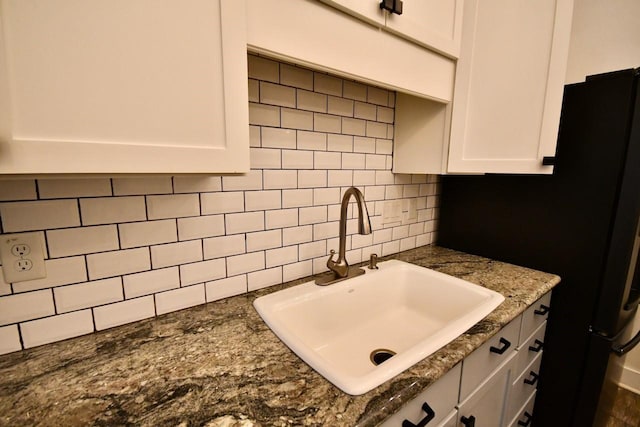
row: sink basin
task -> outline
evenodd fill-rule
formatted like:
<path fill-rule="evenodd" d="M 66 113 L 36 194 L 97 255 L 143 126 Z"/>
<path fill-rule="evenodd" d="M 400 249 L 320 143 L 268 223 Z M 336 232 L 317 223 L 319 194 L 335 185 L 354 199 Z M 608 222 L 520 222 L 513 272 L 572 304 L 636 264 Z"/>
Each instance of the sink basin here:
<path fill-rule="evenodd" d="M 305 362 L 328 380 L 348 394 L 357 395 L 367 392 L 410 367 L 452 341 L 496 308 L 505 298 L 500 294 L 469 282 L 422 267 L 396 260 L 379 263 L 379 270 L 366 270 L 366 274 L 326 286 L 318 286 L 312 281 L 255 299 L 254 306 L 265 322 L 278 337 Z"/>

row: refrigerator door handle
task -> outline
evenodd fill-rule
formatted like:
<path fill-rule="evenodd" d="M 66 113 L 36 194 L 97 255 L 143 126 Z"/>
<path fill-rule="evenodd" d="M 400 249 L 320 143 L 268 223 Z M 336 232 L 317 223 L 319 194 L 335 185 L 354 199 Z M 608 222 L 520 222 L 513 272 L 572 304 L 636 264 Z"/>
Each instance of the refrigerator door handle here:
<path fill-rule="evenodd" d="M 614 345 L 612 348 L 612 352 L 618 356 L 622 356 L 632 350 L 640 341 L 640 330 L 630 341 L 624 344 L 620 345 Z"/>

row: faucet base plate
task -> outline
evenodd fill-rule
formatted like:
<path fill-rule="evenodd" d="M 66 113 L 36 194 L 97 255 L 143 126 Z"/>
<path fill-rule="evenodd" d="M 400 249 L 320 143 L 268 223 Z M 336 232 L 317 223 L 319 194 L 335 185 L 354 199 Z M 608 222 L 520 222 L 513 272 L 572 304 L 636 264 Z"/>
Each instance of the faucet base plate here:
<path fill-rule="evenodd" d="M 337 277 L 334 273 L 330 271 L 316 276 L 315 283 L 317 285 L 324 286 L 328 285 L 365 274 L 365 270 L 361 268 L 357 267 L 351 267 L 350 265 L 347 275 L 344 277 Z"/>

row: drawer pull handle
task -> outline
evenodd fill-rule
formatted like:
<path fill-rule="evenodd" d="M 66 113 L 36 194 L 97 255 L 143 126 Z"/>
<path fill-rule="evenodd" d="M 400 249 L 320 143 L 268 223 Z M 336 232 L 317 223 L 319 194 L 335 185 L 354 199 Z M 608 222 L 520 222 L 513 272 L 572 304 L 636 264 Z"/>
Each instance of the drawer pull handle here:
<path fill-rule="evenodd" d="M 540 310 L 534 310 L 534 313 L 537 315 L 545 315 L 549 312 L 550 308 L 550 307 L 543 304 L 540 305 Z"/>
<path fill-rule="evenodd" d="M 462 416 L 460 420 L 466 427 L 475 427 L 475 417 L 473 416 L 468 417 Z"/>
<path fill-rule="evenodd" d="M 529 350 L 537 353 L 541 351 L 543 347 L 543 342 L 537 339 L 534 341 L 535 345 L 536 346 L 529 346 Z"/>
<path fill-rule="evenodd" d="M 405 419 L 402 423 L 402 427 L 423 427 L 427 425 L 430 421 L 434 419 L 435 413 L 431 407 L 425 401 L 422 406 L 422 409 L 426 414 L 425 418 L 418 422 L 418 424 L 414 424 L 410 421 Z"/>
<path fill-rule="evenodd" d="M 511 345 L 511 343 L 506 339 L 501 337 L 500 340 L 501 345 L 502 343 L 502 347 L 498 348 L 493 346 L 490 347 L 490 352 L 500 354 L 500 355 L 504 353 Z"/>
<path fill-rule="evenodd" d="M 533 385 L 537 382 L 539 375 L 533 371 L 530 371 L 530 379 L 525 379 L 524 382 L 526 384 Z"/>
<path fill-rule="evenodd" d="M 531 424 L 532 416 L 530 413 L 525 411 L 524 413 L 525 421 L 519 420 L 517 424 L 520 426 L 527 427 Z"/>

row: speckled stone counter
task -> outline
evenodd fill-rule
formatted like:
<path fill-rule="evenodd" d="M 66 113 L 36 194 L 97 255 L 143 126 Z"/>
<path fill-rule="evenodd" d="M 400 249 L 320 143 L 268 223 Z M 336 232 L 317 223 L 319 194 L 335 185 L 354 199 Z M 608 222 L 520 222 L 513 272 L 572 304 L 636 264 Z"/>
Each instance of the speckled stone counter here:
<path fill-rule="evenodd" d="M 68 426 L 74 425 L 217 426 L 276 426 L 299 425 L 332 426 L 372 426 L 379 423 L 464 358 L 559 282 L 556 276 L 434 246 L 426 246 L 389 257 L 410 262 L 470 281 L 502 293 L 506 299 L 496 310 L 464 334 L 432 355 L 384 384 L 361 396 L 350 396 L 339 390 L 305 364 L 270 331 L 253 308 L 252 301 L 259 296 L 305 281 L 301 280 L 212 303 L 90 335 L 0 357 L 0 425 L 37 425 Z"/>

